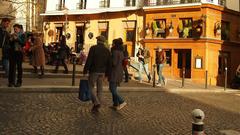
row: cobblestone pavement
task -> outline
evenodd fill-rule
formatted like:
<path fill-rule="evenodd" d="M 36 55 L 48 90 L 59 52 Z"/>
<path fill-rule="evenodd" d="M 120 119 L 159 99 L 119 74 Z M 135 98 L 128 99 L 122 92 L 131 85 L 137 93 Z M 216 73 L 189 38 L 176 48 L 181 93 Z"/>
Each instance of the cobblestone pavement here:
<path fill-rule="evenodd" d="M 214 98 L 204 98 L 204 102 L 199 102 L 202 100 L 194 100 L 197 98 L 188 98 L 191 97 L 198 97 L 199 93 L 186 94 L 182 93 L 181 95 L 164 91 L 140 91 L 136 92 L 132 91 L 122 91 L 121 93 L 128 103 L 126 107 L 119 111 L 115 111 L 108 108 L 111 104 L 111 95 L 106 90 L 104 93 L 104 104 L 99 113 L 95 114 L 89 113 L 92 105 L 90 102 L 80 102 L 78 99 L 78 93 L 75 91 L 39 91 L 29 90 L 24 92 L 18 89 L 14 89 L 6 91 L 0 91 L 0 134 L 3 135 L 82 135 L 191 135 L 191 113 L 193 109 L 200 108 L 206 113 L 205 124 L 205 131 L 207 135 L 220 135 L 220 131 L 225 130 L 231 130 L 236 132 L 240 132 L 240 110 L 236 109 L 230 110 L 206 103 L 210 99 L 212 103 Z M 216 95 L 213 93 L 202 93 L 199 97 L 213 97 L 218 96 L 218 99 L 229 99 L 229 106 L 234 102 L 239 102 L 239 96 L 233 93 L 223 93 Z"/>

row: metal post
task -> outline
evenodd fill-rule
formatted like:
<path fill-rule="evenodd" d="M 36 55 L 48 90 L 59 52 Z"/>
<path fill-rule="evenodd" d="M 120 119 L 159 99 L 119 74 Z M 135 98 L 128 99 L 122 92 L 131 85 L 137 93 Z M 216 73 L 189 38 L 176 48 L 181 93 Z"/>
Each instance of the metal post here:
<path fill-rule="evenodd" d="M 155 72 L 156 68 L 155 70 L 156 66 L 156 64 L 154 64 L 153 67 L 153 87 L 155 87 L 155 82 L 156 70 Z"/>
<path fill-rule="evenodd" d="M 75 77 L 76 63 L 76 57 L 73 57 L 73 66 L 72 79 L 72 86 L 75 86 Z"/>
<path fill-rule="evenodd" d="M 227 70 L 228 70 L 226 66 L 225 68 L 225 77 L 224 90 L 226 90 L 227 86 Z"/>
<path fill-rule="evenodd" d="M 182 89 L 184 86 L 185 74 L 185 67 L 183 67 L 182 70 Z"/>
<path fill-rule="evenodd" d="M 208 71 L 206 69 L 205 76 L 205 89 L 209 88 L 208 87 Z"/>

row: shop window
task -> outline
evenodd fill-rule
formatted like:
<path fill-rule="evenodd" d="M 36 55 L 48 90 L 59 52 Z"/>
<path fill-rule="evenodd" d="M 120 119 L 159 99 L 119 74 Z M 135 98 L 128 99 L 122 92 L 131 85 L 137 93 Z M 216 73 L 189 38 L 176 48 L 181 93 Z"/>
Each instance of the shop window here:
<path fill-rule="evenodd" d="M 192 36 L 192 27 L 193 23 L 192 18 L 182 18 L 184 19 L 180 19 L 179 22 L 178 31 L 180 39 L 181 38 L 191 38 Z"/>
<path fill-rule="evenodd" d="M 134 41 L 135 39 L 135 31 L 133 30 L 127 30 L 126 35 L 126 41 Z"/>
<path fill-rule="evenodd" d="M 167 49 L 165 50 L 166 56 L 166 65 L 171 66 L 171 62 L 172 56 L 171 58 L 172 54 L 171 56 L 172 52 L 171 49 Z"/>
<path fill-rule="evenodd" d="M 221 31 L 221 39 L 224 40 L 230 40 L 230 23 L 228 22 L 222 21 L 221 24 L 222 22 Z"/>

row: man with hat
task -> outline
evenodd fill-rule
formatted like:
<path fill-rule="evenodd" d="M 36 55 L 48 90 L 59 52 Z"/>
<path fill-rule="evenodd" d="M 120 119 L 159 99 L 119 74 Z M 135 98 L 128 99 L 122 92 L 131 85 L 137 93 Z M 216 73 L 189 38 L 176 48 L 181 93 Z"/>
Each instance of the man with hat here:
<path fill-rule="evenodd" d="M 89 75 L 88 77 L 89 87 L 91 94 L 91 98 L 94 105 L 93 106 L 91 111 L 94 112 L 98 112 L 99 109 L 101 105 L 101 97 L 103 89 L 103 83 L 104 77 L 108 75 L 107 71 L 109 71 L 110 63 L 110 59 L 111 57 L 109 49 L 105 46 L 106 39 L 103 35 L 96 37 L 97 41 L 97 45 L 92 46 L 89 51 L 89 52 L 83 72 L 84 75 L 88 73 Z M 94 86 L 96 85 L 97 86 L 96 90 L 94 90 Z"/>

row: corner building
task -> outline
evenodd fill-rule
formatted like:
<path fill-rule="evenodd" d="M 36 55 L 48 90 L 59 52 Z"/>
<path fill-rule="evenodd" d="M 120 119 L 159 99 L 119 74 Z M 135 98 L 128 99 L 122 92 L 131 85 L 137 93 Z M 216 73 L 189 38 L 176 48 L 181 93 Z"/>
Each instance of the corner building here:
<path fill-rule="evenodd" d="M 147 48 L 149 48 L 151 52 L 151 65 L 155 64 L 155 60 L 156 48 L 159 47 L 166 51 L 167 61 L 164 69 L 163 74 L 171 78 L 181 78 L 184 74 L 186 79 L 189 79 L 194 82 L 201 83 L 205 83 L 206 71 L 208 77 L 207 82 L 211 85 L 217 85 L 222 86 L 224 85 L 225 69 L 227 69 L 227 79 L 229 84 L 234 77 L 236 69 L 240 62 L 240 18 L 239 5 L 239 1 L 235 0 L 228 3 L 223 0 L 177 0 L 173 1 L 157 0 L 146 0 L 143 7 L 144 13 L 144 23 L 143 23 L 145 31 L 143 42 Z"/>

